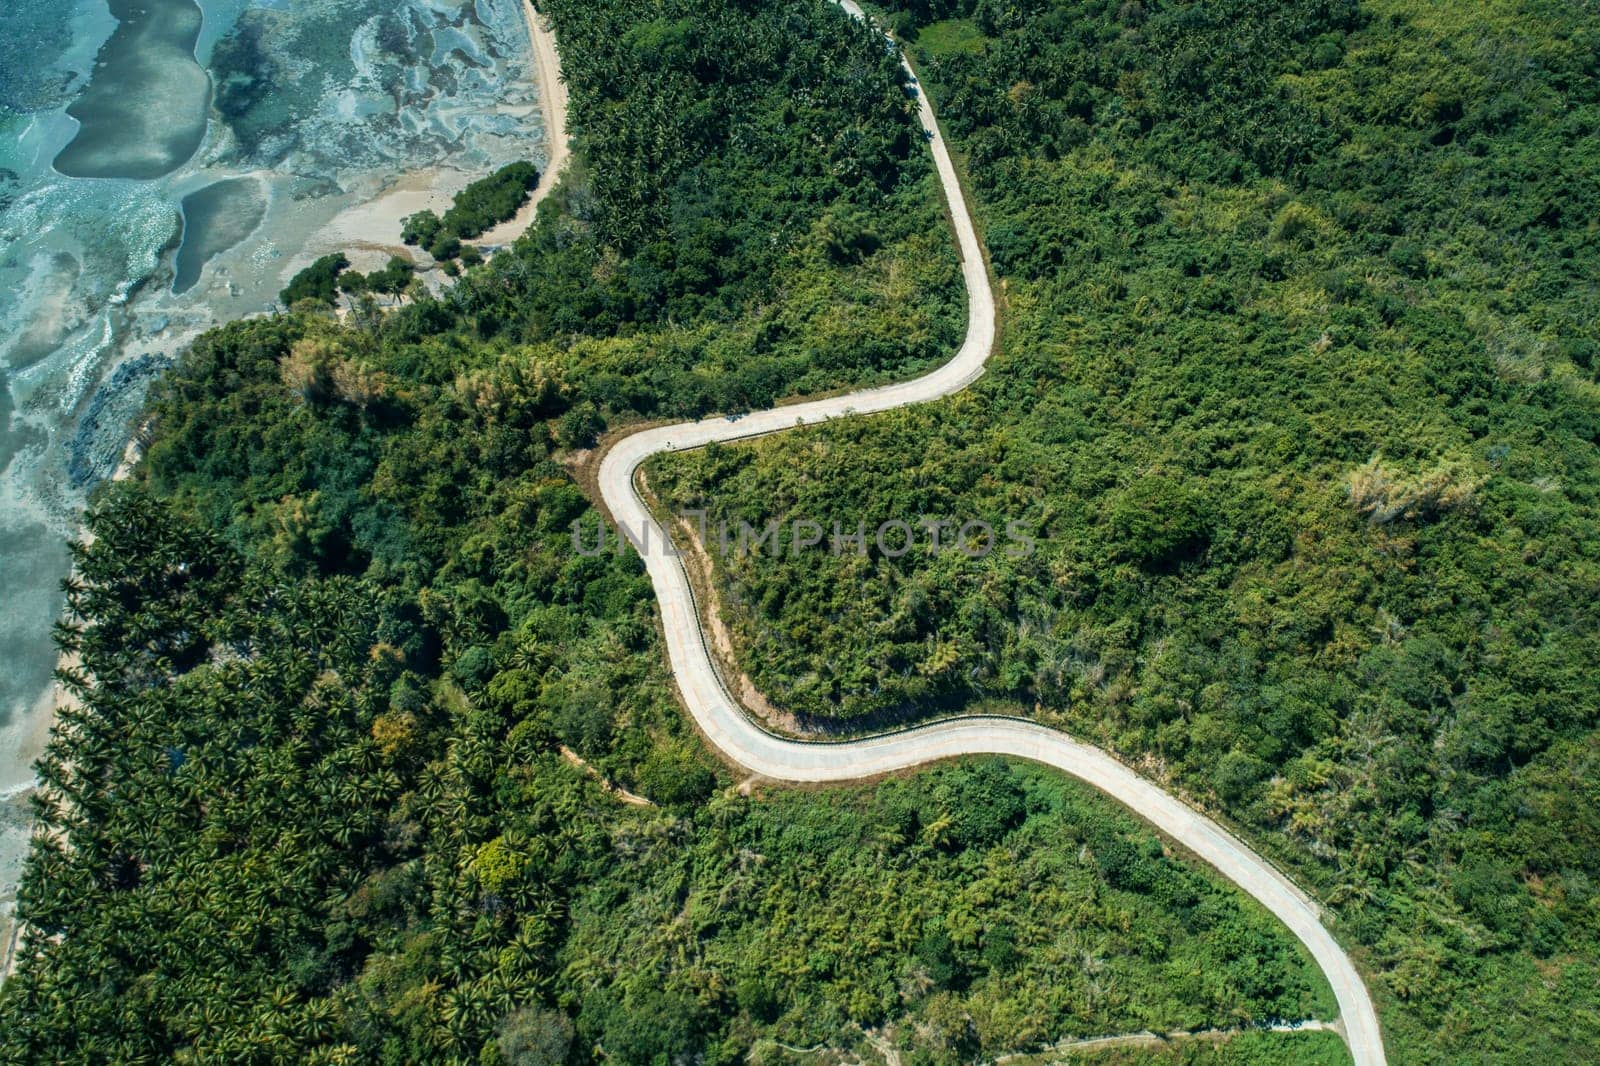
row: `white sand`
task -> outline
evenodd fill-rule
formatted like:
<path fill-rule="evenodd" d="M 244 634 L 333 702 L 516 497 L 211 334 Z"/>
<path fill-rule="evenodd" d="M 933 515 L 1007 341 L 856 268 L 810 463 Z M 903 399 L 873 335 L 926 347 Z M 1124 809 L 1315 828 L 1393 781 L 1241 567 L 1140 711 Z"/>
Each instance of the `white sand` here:
<path fill-rule="evenodd" d="M 282 271 L 284 282 L 320 256 L 337 251 L 345 252 L 355 270 L 368 271 L 383 267 L 391 256 L 405 257 L 426 267 L 433 262 L 422 250 L 402 244 L 400 234 L 404 218 L 426 209 L 442 214 L 474 176 L 443 165 L 410 172 L 373 198 L 341 212 L 298 254 L 286 263 Z M 523 2 L 546 139 L 547 163 L 528 201 L 513 218 L 489 230 L 472 243 L 482 247 L 509 245 L 522 235 L 533 222 L 538 204 L 551 192 L 570 156 L 566 124 L 568 93 L 560 74 L 560 63 L 554 36 L 529 0 Z"/>
<path fill-rule="evenodd" d="M 568 93 L 560 73 L 560 63 L 553 35 L 529 0 L 524 0 L 532 56 L 539 85 L 539 97 L 546 135 L 548 162 L 530 198 L 516 216 L 484 233 L 475 243 L 482 246 L 511 244 L 526 231 L 533 221 L 537 207 L 553 188 L 568 160 L 569 148 L 566 124 Z"/>
<path fill-rule="evenodd" d="M 318 257 L 336 251 L 345 251 L 354 269 L 366 271 L 383 267 L 392 255 L 419 261 L 428 259 L 419 249 L 404 245 L 400 238 L 403 219 L 424 209 L 441 213 L 449 208 L 454 196 L 472 179 L 459 171 L 443 166 L 408 172 L 389 188 L 373 199 L 354 205 L 334 217 L 283 269 L 285 281 Z"/>

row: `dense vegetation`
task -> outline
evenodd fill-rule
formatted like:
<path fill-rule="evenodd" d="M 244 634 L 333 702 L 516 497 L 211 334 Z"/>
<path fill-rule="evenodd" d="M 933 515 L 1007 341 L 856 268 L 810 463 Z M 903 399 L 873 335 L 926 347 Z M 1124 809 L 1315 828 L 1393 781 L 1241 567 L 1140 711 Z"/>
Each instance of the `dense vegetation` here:
<path fill-rule="evenodd" d="M 1398 1061 L 1518 1063 L 1592 1057 L 1600 1042 L 1600 770 L 1600 674 L 1600 386 L 1600 237 L 1590 216 L 1600 197 L 1600 23 L 1592 8 L 1541 2 L 1457 6 L 1401 0 L 1240 4 L 929 0 L 897 15 L 968 170 L 1006 302 L 1003 349 L 984 381 L 953 402 L 664 461 L 651 480 L 671 501 L 759 525 L 769 520 L 1021 519 L 1040 541 L 1032 557 L 932 555 L 728 559 L 721 575 L 747 670 L 781 709 L 847 724 L 971 705 L 1011 705 L 1113 748 L 1225 812 L 1331 902 L 1344 938 L 1360 946 Z"/>
<path fill-rule="evenodd" d="M 1243 908 L 1206 877 L 1171 862 L 1156 839 L 1127 815 L 1109 813 L 1106 801 L 1054 774 L 995 761 L 937 769 L 912 779 L 841 793 L 781 795 L 730 810 L 719 798 L 706 811 L 721 838 L 715 848 L 656 849 L 650 860 L 622 872 L 574 907 L 574 944 L 603 972 L 602 959 L 696 956 L 706 985 L 716 973 L 733 979 L 732 997 L 752 1020 L 772 1022 L 777 1040 L 805 1044 L 892 1017 L 907 999 L 919 1006 L 900 1036 L 917 1061 L 960 1061 L 1065 1035 L 1116 1032 L 1131 1017 L 1137 1030 L 1168 1016 L 1193 1029 L 1250 1003 L 1251 1019 L 1327 1016 L 1332 997 L 1309 994 L 1307 968 L 1254 907 Z M 761 1036 L 757 1027 L 734 1028 L 726 1054 L 735 1057 Z M 656 1015 L 697 1017 L 705 1007 L 681 1001 Z"/>
<path fill-rule="evenodd" d="M 611 1061 L 655 1064 L 697 1051 L 713 1062 L 739 1062 L 752 1047 L 848 1040 L 857 1027 L 882 1025 L 913 1062 L 944 1062 L 1062 1035 L 1326 1016 L 1332 1005 L 1310 968 L 1267 916 L 1203 874 L 1172 861 L 1151 833 L 1101 799 L 1044 771 L 980 762 L 841 794 L 714 797 L 664 693 L 641 577 L 619 560 L 589 582 L 616 597 L 523 604 L 525 619 L 493 653 L 493 672 L 459 657 L 450 678 L 427 683 L 408 669 L 406 604 L 369 577 L 288 578 L 280 568 L 251 563 L 140 484 L 119 488 L 94 510 L 71 601 L 83 699 L 43 767 L 58 806 L 43 812 L 54 838 L 37 847 L 26 888 L 31 947 L 42 950 L 0 997 L 6 1062 L 191 1056 L 200 1061 L 562 1062 L 507 1050 L 555 1043 L 583 1062 L 597 1045 Z M 666 809 L 623 808 L 553 750 L 560 736 L 629 771 Z M 595 706 L 596 688 L 621 706 Z"/>
<path fill-rule="evenodd" d="M 956 1062 L 1041 1040 L 1144 1028 L 1232 1026 L 1329 1014 L 1328 994 L 1280 928 L 1104 800 L 1036 770 L 979 762 L 843 793 L 745 798 L 702 752 L 670 695 L 648 583 L 635 559 L 575 555 L 568 524 L 591 514 L 566 464 L 608 421 L 729 406 L 912 370 L 945 350 L 961 325 L 952 255 L 898 72 L 876 36 L 827 5 L 545 0 L 561 41 L 584 157 L 526 238 L 436 297 L 418 289 L 387 315 L 360 303 L 345 324 L 307 306 L 207 334 L 152 391 L 149 451 L 130 481 L 106 488 L 92 507 L 60 637 L 78 707 L 65 713 L 41 768 L 40 831 L 22 890 L 23 965 L 0 992 L 0 1061 L 633 1063 L 783 1061 L 783 1045 L 899 1046 L 907 1063 Z M 624 806 L 591 773 L 646 795 L 657 807 Z M 335 263 L 318 274 L 313 302 L 346 281 Z"/>
<path fill-rule="evenodd" d="M 364 309 L 359 301 L 365 294 L 377 295 L 400 296 L 408 292 L 415 283 L 416 266 L 408 259 L 398 256 L 392 256 L 383 268 L 363 274 L 356 271 L 345 270 L 339 274 L 337 283 L 339 291 L 356 301 L 355 307 Z"/>
<path fill-rule="evenodd" d="M 416 213 L 404 219 L 401 236 L 405 244 L 422 246 L 435 260 L 451 260 L 461 255 L 462 241 L 476 238 L 496 225 L 512 219 L 528 200 L 532 190 L 539 182 L 539 173 L 532 163 L 518 161 L 507 165 L 488 177 L 472 182 L 456 195 L 442 218 L 429 209 Z"/>
<path fill-rule="evenodd" d="M 341 252 L 322 256 L 297 273 L 280 293 L 279 300 L 286 309 L 306 301 L 318 308 L 337 307 L 339 294 L 345 294 L 355 301 L 366 295 L 399 296 L 409 291 L 415 280 L 415 265 L 404 257 L 392 256 L 385 267 L 365 274 L 347 269 L 351 266 L 346 255 Z M 362 308 L 370 313 L 374 308 Z"/>
<path fill-rule="evenodd" d="M 347 257 L 342 253 L 332 253 L 321 257 L 297 273 L 280 293 L 280 302 L 287 307 L 306 300 L 329 306 L 337 302 L 340 276 L 350 265 Z"/>

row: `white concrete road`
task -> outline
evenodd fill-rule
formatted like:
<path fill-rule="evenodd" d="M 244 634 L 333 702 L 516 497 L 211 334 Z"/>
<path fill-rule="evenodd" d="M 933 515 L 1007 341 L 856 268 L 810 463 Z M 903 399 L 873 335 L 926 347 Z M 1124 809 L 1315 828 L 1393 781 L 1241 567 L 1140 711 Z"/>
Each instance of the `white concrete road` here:
<path fill-rule="evenodd" d="M 1266 861 L 1220 825 L 1143 778 L 1105 752 L 1053 730 L 1020 719 L 972 716 L 851 742 L 817 743 L 780 738 L 757 725 L 725 689 L 708 653 L 687 574 L 637 490 L 634 478 L 642 462 L 659 453 L 748 438 L 797 426 L 935 400 L 961 390 L 981 375 L 995 339 L 995 303 L 979 241 L 927 96 L 919 92 L 921 121 L 926 130 L 958 241 L 969 305 L 967 336 L 952 360 L 922 378 L 856 393 L 748 414 L 735 421 L 717 418 L 646 430 L 621 439 L 603 457 L 598 488 L 615 521 L 642 555 L 659 601 L 670 663 L 684 702 L 706 737 L 730 760 L 760 776 L 788 782 L 847 782 L 956 756 L 999 754 L 1047 764 L 1090 784 L 1126 805 L 1221 872 L 1274 913 L 1307 948 L 1328 979 L 1339 1003 L 1341 1026 L 1357 1066 L 1382 1066 L 1386 1061 L 1378 1022 L 1367 990 L 1348 956 L 1322 925 L 1317 905 Z"/>

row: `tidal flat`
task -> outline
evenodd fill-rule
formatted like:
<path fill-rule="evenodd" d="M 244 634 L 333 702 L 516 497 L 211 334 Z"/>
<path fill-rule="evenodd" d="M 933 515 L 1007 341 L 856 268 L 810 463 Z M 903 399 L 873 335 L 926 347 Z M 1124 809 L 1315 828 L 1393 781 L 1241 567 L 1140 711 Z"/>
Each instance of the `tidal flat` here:
<path fill-rule="evenodd" d="M 76 135 L 55 159 L 54 170 L 67 177 L 153 179 L 172 172 L 192 157 L 205 136 L 212 86 L 207 72 L 196 60 L 194 51 L 203 23 L 203 13 L 194 0 L 110 0 L 110 11 L 120 23 L 102 49 L 87 88 L 66 110 L 81 125 Z"/>
<path fill-rule="evenodd" d="M 268 204 L 263 182 L 255 177 L 226 178 L 187 195 L 181 203 L 182 238 L 175 262 L 175 275 L 172 291 L 176 296 L 187 292 L 198 283 L 205 265 L 215 257 L 233 248 L 250 236 L 263 220 Z"/>

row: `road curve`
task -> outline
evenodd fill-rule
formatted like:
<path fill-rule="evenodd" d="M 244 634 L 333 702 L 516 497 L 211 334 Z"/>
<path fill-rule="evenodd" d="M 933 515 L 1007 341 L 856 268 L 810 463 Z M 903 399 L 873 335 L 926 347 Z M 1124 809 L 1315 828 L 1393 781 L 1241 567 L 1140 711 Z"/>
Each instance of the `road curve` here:
<path fill-rule="evenodd" d="M 1356 1066 L 1383 1066 L 1386 1060 L 1377 1018 L 1366 988 L 1348 956 L 1321 923 L 1316 903 L 1223 827 L 1140 776 L 1105 752 L 1035 723 L 1004 717 L 971 716 L 850 742 L 805 742 L 775 736 L 756 724 L 726 690 L 708 654 L 687 572 L 635 486 L 639 466 L 655 454 L 768 434 L 796 426 L 931 401 L 957 392 L 981 376 L 995 340 L 995 303 L 981 247 L 928 97 L 919 91 L 919 108 L 958 242 L 968 300 L 968 333 L 953 359 L 921 378 L 846 395 L 751 413 L 735 421 L 718 418 L 649 429 L 620 439 L 603 457 L 598 488 L 615 522 L 642 556 L 659 602 L 670 663 L 683 701 L 705 736 L 730 760 L 760 776 L 788 782 L 846 782 L 958 756 L 996 754 L 1045 763 L 1089 784 L 1124 804 L 1210 864 L 1269 909 L 1305 945 L 1330 982 L 1339 1005 L 1341 1025 Z"/>

